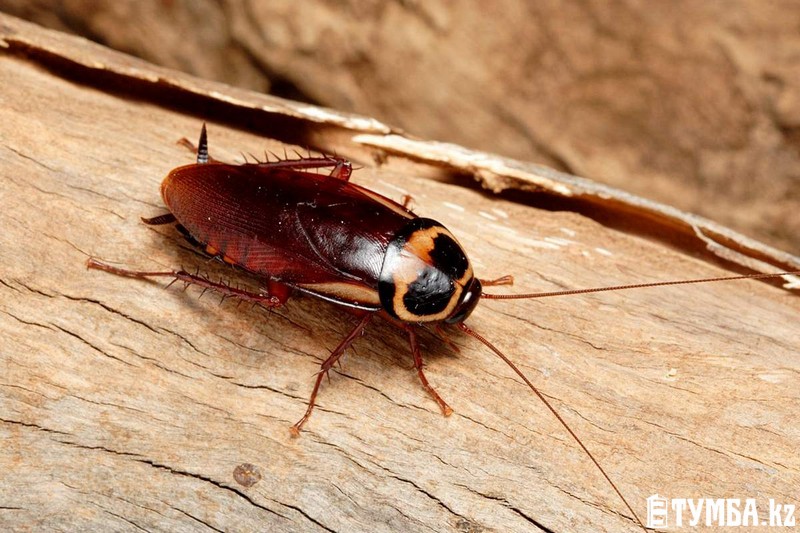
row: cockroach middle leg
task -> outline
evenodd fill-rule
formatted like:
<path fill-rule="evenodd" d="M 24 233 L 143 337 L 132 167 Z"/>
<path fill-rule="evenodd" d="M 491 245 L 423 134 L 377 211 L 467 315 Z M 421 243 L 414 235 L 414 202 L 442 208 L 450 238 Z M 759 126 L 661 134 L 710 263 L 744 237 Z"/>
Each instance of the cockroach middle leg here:
<path fill-rule="evenodd" d="M 430 384 L 425 375 L 423 369 L 424 366 L 417 338 L 416 333 L 413 326 L 405 325 L 403 327 L 408 334 L 410 345 L 414 361 L 414 366 L 417 370 L 418 376 L 423 386 L 426 390 L 438 404 L 444 416 L 450 416 L 454 410 L 447 404 Z"/>
<path fill-rule="evenodd" d="M 460 349 L 447 335 L 447 333 L 444 328 L 441 324 L 436 324 L 434 327 L 434 331 L 437 337 L 445 343 L 455 353 L 460 353 Z"/>
<path fill-rule="evenodd" d="M 353 171 L 352 164 L 349 160 L 335 156 L 324 156 L 318 157 L 304 156 L 298 153 L 299 158 L 294 160 L 286 159 L 274 161 L 258 161 L 255 156 L 250 155 L 257 162 L 253 163 L 245 162 L 265 169 L 311 170 L 309 169 L 333 168 L 328 176 L 348 182 Z M 207 134 L 204 122 L 201 131 L 197 147 L 186 138 L 179 139 L 178 144 L 185 147 L 197 155 L 197 164 L 222 162 L 211 157 L 208 153 Z"/>
<path fill-rule="evenodd" d="M 254 163 L 259 167 L 263 169 L 285 169 L 299 171 L 326 168 L 333 168 L 329 176 L 336 179 L 340 179 L 344 181 L 349 181 L 352 171 L 352 166 L 351 162 L 345 159 L 331 156 L 323 156 L 319 157 L 305 157 L 301 159 L 272 161 Z"/>
<path fill-rule="evenodd" d="M 282 306 L 288 298 L 290 291 L 276 290 L 274 295 L 269 289 L 266 293 L 257 293 L 240 289 L 223 283 L 214 282 L 196 274 L 192 274 L 183 270 L 153 271 L 146 271 L 132 270 L 116 267 L 91 258 L 87 262 L 87 267 L 105 271 L 116 275 L 141 279 L 156 277 L 172 277 L 173 281 L 182 281 L 188 284 L 198 285 L 206 290 L 211 290 L 222 294 L 223 298 L 230 297 L 259 304 L 265 307 L 273 308 Z"/>
<path fill-rule="evenodd" d="M 322 363 L 311 394 L 306 412 L 300 420 L 291 427 L 291 431 L 294 436 L 298 436 L 302 427 L 311 415 L 322 380 L 341 357 L 345 351 L 358 337 L 374 315 L 374 313 L 366 313 L 355 327 L 340 343 L 331 353 L 329 357 Z"/>

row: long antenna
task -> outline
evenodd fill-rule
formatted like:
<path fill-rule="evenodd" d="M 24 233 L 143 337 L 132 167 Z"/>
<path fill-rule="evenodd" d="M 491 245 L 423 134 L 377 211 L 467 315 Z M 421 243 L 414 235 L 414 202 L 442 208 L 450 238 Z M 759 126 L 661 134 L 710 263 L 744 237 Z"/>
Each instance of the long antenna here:
<path fill-rule="evenodd" d="M 497 348 L 482 336 L 470 328 L 463 322 L 456 325 L 465 333 L 480 341 L 506 363 L 528 386 L 544 404 L 588 456 L 604 477 L 608 482 L 630 512 L 640 527 L 646 532 L 647 530 L 636 513 L 612 480 L 592 454 L 552 405 L 545 397 L 518 368 L 514 363 Z"/>
<path fill-rule="evenodd" d="M 795 271 L 791 272 L 786 272 L 766 274 L 754 274 L 724 277 L 718 277 L 686 280 L 668 281 L 614 286 L 594 288 L 575 289 L 558 291 L 536 293 L 503 295 L 499 294 L 490 294 L 482 293 L 481 298 L 500 300 L 523 299 L 527 299 L 601 292 L 664 286 L 696 284 L 701 283 L 750 279 L 765 279 L 783 276 L 800 275 L 800 271 Z"/>

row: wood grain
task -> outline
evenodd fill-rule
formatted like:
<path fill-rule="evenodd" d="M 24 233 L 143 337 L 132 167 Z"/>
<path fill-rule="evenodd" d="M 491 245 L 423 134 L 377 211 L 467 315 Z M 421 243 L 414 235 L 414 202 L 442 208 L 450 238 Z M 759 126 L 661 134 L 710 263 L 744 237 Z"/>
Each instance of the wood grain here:
<path fill-rule="evenodd" d="M 225 303 L 191 289 L 119 278 L 84 268 L 89 256 L 133 268 L 198 267 L 212 275 L 229 275 L 229 270 L 204 262 L 173 230 L 143 226 L 138 217 L 164 213 L 157 189 L 169 169 L 193 160 L 175 141 L 197 134 L 202 119 L 148 97 L 139 99 L 64 77 L 19 54 L 0 54 L 0 250 L 0 439 L 0 525 L 4 530 L 353 531 L 634 531 L 633 521 L 595 469 L 550 415 L 498 359 L 475 342 L 454 334 L 461 353 L 455 355 L 433 335 L 422 334 L 428 376 L 456 413 L 445 419 L 417 382 L 403 336 L 384 323 L 371 328 L 320 392 L 319 405 L 300 439 L 291 438 L 288 427 L 302 415 L 318 364 L 351 326 L 353 317 L 327 304 L 301 297 L 276 313 Z M 764 509 L 769 498 L 799 505 L 798 375 L 797 322 L 800 301 L 790 293 L 756 281 L 522 302 L 484 302 L 469 323 L 509 354 L 553 402 L 644 517 L 646 497 L 754 497 Z M 603 226 L 582 215 L 502 200 L 447 179 L 434 180 L 405 170 L 402 164 L 379 167 L 356 149 L 357 182 L 395 198 L 411 193 L 417 213 L 439 219 L 460 237 L 482 278 L 514 274 L 517 292 L 675 278 L 724 275 L 726 271 L 658 243 Z M 283 151 L 284 145 L 241 128 L 209 122 L 211 150 L 216 157 L 236 161 L 239 152 Z"/>

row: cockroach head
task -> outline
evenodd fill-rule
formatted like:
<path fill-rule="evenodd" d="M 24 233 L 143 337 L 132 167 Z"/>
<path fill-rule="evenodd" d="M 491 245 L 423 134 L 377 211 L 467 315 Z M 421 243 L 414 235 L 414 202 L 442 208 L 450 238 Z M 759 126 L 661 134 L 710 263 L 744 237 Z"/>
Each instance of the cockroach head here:
<path fill-rule="evenodd" d="M 449 317 L 445 319 L 445 322 L 452 324 L 462 323 L 470 316 L 479 302 L 482 292 L 482 287 L 480 282 L 477 278 L 473 278 L 471 282 L 466 286 L 461 295 L 460 301 L 455 310 Z"/>

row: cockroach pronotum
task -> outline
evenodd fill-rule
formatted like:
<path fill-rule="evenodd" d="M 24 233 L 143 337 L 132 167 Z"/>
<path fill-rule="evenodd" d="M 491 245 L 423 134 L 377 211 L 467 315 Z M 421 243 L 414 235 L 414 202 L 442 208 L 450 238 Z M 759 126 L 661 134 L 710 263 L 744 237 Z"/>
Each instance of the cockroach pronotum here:
<path fill-rule="evenodd" d="M 424 324 L 451 325 L 482 343 L 512 369 L 551 412 L 602 474 L 643 530 L 642 522 L 604 469 L 552 405 L 504 353 L 464 323 L 481 299 L 521 299 L 658 286 L 777 276 L 796 273 L 746 275 L 514 295 L 486 294 L 482 287 L 512 284 L 511 275 L 492 280 L 476 279 L 466 253 L 451 232 L 433 219 L 418 217 L 404 205 L 351 182 L 352 164 L 344 158 L 323 156 L 248 162 L 238 165 L 222 163 L 209 157 L 205 124 L 197 148 L 186 142 L 197 154 L 196 163 L 174 168 L 163 181 L 160 191 L 169 213 L 142 220 L 149 225 L 175 224 L 186 239 L 206 253 L 258 278 L 263 284 L 262 292 L 251 292 L 181 270 L 145 271 L 122 269 L 90 258 L 87 266 L 119 275 L 137 278 L 167 277 L 269 308 L 281 307 L 295 290 L 347 308 L 358 317 L 358 323 L 321 364 L 305 413 L 291 428 L 296 435 L 311 415 L 322 380 L 376 315 L 407 333 L 416 372 L 423 386 L 446 416 L 453 411 L 427 381 L 415 328 Z M 329 175 L 308 171 L 331 168 Z"/>

